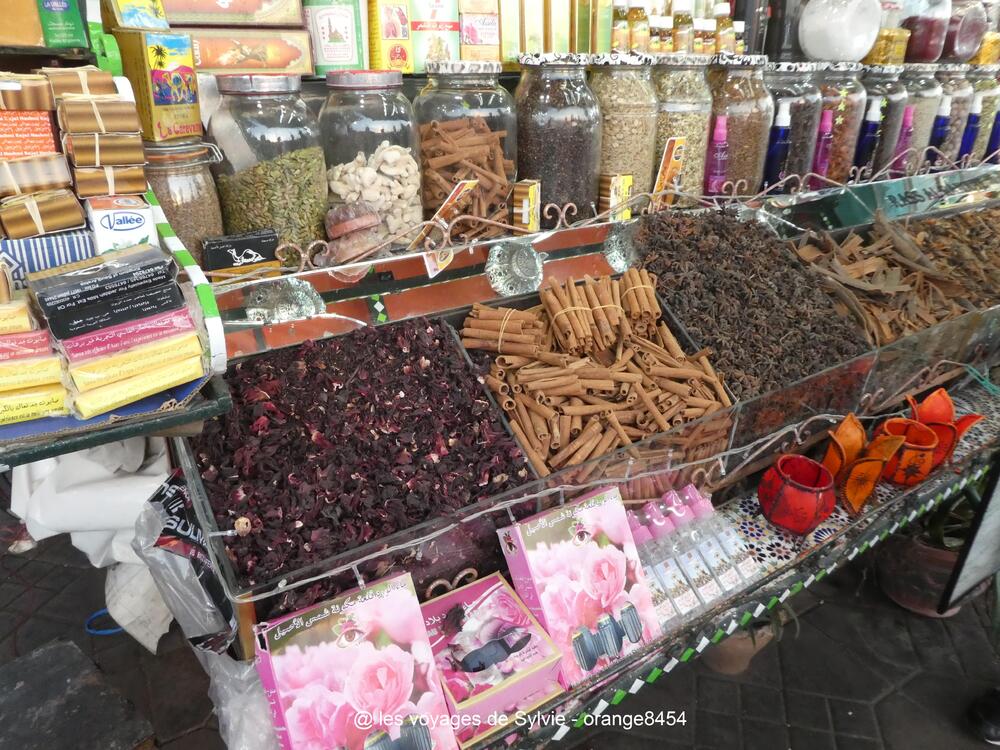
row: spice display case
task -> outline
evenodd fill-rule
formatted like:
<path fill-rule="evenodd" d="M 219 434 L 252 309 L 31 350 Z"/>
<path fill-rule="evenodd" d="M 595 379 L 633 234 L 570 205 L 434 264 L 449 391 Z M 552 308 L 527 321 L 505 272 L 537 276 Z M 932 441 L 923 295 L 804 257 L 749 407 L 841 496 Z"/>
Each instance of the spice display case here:
<path fill-rule="evenodd" d="M 712 98 L 707 79 L 707 66 L 711 60 L 710 56 L 661 55 L 657 57 L 653 73 L 653 79 L 659 100 L 659 112 L 657 122 L 657 140 L 655 154 L 662 154 L 669 138 L 685 138 L 685 156 L 677 184 L 681 192 L 697 195 L 701 194 L 708 151 L 709 130 L 712 111 Z"/>

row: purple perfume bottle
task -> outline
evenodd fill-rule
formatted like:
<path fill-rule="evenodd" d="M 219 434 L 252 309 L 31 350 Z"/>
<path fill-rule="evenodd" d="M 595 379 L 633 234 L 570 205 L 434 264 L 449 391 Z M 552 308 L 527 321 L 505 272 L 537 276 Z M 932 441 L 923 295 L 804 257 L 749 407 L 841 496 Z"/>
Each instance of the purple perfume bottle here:
<path fill-rule="evenodd" d="M 914 131 L 913 124 L 915 105 L 907 105 L 903 113 L 900 134 L 894 153 L 890 176 L 895 178 L 904 176 L 909 156 L 907 152 L 910 148 Z"/>
<path fill-rule="evenodd" d="M 705 182 L 705 193 L 710 196 L 722 194 L 724 186 L 727 180 L 728 152 L 727 117 L 722 114 L 716 117 L 708 151 Z"/>
<path fill-rule="evenodd" d="M 829 171 L 830 155 L 833 138 L 833 110 L 823 110 L 817 136 L 816 147 L 812 170 L 814 174 L 825 177 Z M 813 178 L 811 185 L 812 189 L 821 189 L 827 186 L 825 182 Z"/>

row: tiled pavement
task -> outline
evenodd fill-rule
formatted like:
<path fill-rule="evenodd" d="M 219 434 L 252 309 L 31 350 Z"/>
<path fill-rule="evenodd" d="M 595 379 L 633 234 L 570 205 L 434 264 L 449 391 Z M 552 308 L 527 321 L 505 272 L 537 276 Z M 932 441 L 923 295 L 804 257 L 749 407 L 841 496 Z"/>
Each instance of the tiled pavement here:
<path fill-rule="evenodd" d="M 959 750 L 984 746 L 966 733 L 962 718 L 969 701 L 1000 681 L 1000 661 L 986 636 L 983 605 L 968 606 L 952 621 L 936 621 L 911 616 L 886 600 L 872 581 L 862 580 L 860 567 L 845 570 L 793 599 L 801 631 L 796 639 L 794 623 L 787 626 L 784 638 L 758 654 L 748 672 L 737 678 L 715 675 L 699 662 L 682 666 L 621 704 L 621 712 L 683 710 L 688 724 L 670 729 L 637 728 L 628 733 L 570 734 L 565 745 L 597 750 L 670 750 L 719 748 L 723 750 Z M 159 655 L 152 656 L 125 634 L 97 638 L 86 634 L 83 621 L 103 605 L 104 572 L 92 568 L 63 538 L 50 540 L 25 555 L 0 554 L 0 664 L 58 637 L 74 641 L 152 724 L 161 747 L 170 750 L 215 750 L 223 748 L 207 694 L 207 678 L 175 627 L 160 643 Z M 11 520 L 0 511 L 0 528 Z M 6 747 L 0 728 L 0 748 Z"/>

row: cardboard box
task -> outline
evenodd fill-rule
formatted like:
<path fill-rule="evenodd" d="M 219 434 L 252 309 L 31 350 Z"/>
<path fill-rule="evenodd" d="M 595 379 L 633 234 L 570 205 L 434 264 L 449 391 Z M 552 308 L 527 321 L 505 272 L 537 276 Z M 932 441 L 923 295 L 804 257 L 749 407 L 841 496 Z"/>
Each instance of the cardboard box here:
<path fill-rule="evenodd" d="M 146 30 L 169 30 L 170 26 L 161 0 L 100 0 L 100 12 L 102 24 L 105 32 L 110 33 L 119 28 Z"/>
<path fill-rule="evenodd" d="M 68 229 L 80 228 L 85 224 L 83 210 L 73 193 L 67 190 L 57 190 L 48 192 L 10 198 L 0 203 L 0 220 L 8 237 L 12 239 L 21 239 L 43 235 Z"/>
<path fill-rule="evenodd" d="M 500 47 L 501 41 L 499 7 L 498 0 L 460 0 L 460 12 L 461 40 L 460 55 L 462 60 L 500 60 Z"/>
<path fill-rule="evenodd" d="M 552 53 L 566 53 L 570 52 L 571 29 L 573 17 L 571 6 L 574 0 L 545 0 L 544 25 L 545 51 Z"/>
<path fill-rule="evenodd" d="M 170 25 L 233 25 L 256 26 L 303 26 L 302 0 L 270 0 L 270 2 L 235 2 L 224 0 L 162 0 Z"/>
<path fill-rule="evenodd" d="M 500 0 L 499 5 L 500 37 L 501 51 L 499 56 L 506 70 L 519 70 L 518 58 L 522 51 L 521 18 L 521 0 Z"/>
<path fill-rule="evenodd" d="M 94 66 L 82 66 L 70 68 L 40 68 L 33 72 L 43 75 L 48 79 L 54 99 L 58 100 L 67 94 L 93 96 L 114 96 L 118 95 L 111 73 L 100 69 Z"/>
<path fill-rule="evenodd" d="M 313 68 L 309 33 L 305 31 L 277 29 L 226 29 L 175 28 L 176 33 L 186 34 L 191 36 L 195 67 L 199 73 L 223 74 L 230 73 L 281 72 L 303 75 L 313 75 Z"/>
<path fill-rule="evenodd" d="M 369 13 L 370 65 L 372 69 L 398 70 L 404 73 L 414 73 L 414 55 L 411 37 L 411 6 L 409 0 L 369 0 Z"/>
<path fill-rule="evenodd" d="M 137 133 L 142 129 L 136 103 L 122 100 L 115 96 L 76 98 L 59 100 L 57 114 L 59 127 L 65 133 L 73 134 L 82 133 Z"/>
<path fill-rule="evenodd" d="M 155 142 L 200 137 L 203 131 L 200 115 L 197 82 L 191 38 L 187 34 L 118 30 L 113 33 L 120 48 L 124 73 L 131 83 L 135 93 L 137 109 L 144 139 Z"/>
<path fill-rule="evenodd" d="M 146 160 L 141 134 L 137 133 L 109 133 L 105 134 L 95 133 L 67 133 L 62 138 L 64 152 L 74 167 L 92 167 L 138 165 L 144 164 Z"/>
<path fill-rule="evenodd" d="M 53 235 L 24 239 L 0 239 L 0 255 L 10 270 L 15 289 L 25 288 L 28 274 L 84 260 L 94 256 L 95 250 L 92 233 L 86 230 L 76 230 Z"/>
<path fill-rule="evenodd" d="M 147 189 L 147 182 L 143 165 L 131 166 L 109 166 L 90 168 L 77 168 L 73 170 L 73 177 L 77 196 L 81 198 L 89 198 L 97 196 L 136 195 L 145 193 Z"/>
<path fill-rule="evenodd" d="M 612 46 L 613 0 L 592 0 L 591 52 L 596 54 L 603 53 L 610 53 Z"/>
<path fill-rule="evenodd" d="M 0 73 L 0 110 L 35 111 L 54 111 L 56 106 L 49 81 L 47 77 L 39 74 L 24 74 Z"/>
<path fill-rule="evenodd" d="M 5 0 L 3 4 L 3 22 L 0 26 L 0 45 L 21 46 L 44 46 L 44 36 L 39 14 L 37 0 Z"/>
<path fill-rule="evenodd" d="M 43 31 L 43 38 L 47 47 L 58 48 L 85 48 L 89 47 L 87 35 L 84 29 L 82 15 L 79 7 L 78 0 L 39 0 L 38 4 L 40 21 Z"/>
<path fill-rule="evenodd" d="M 354 69 L 363 69 L 367 67 L 367 57 L 364 50 L 365 46 L 366 30 L 361 10 L 361 0 L 304 0 L 304 12 L 312 43 L 313 63 L 317 75 L 323 75 L 329 70 Z"/>
<path fill-rule="evenodd" d="M 411 24 L 415 74 L 425 72 L 427 62 L 459 60 L 460 50 L 460 24 L 458 0 L 411 0 L 412 13 Z"/>
<path fill-rule="evenodd" d="M 85 211 L 89 225 L 94 233 L 97 254 L 121 248 L 144 244 L 158 245 L 158 237 L 151 207 L 142 196 L 124 196 L 117 195 L 91 198 L 85 201 Z"/>

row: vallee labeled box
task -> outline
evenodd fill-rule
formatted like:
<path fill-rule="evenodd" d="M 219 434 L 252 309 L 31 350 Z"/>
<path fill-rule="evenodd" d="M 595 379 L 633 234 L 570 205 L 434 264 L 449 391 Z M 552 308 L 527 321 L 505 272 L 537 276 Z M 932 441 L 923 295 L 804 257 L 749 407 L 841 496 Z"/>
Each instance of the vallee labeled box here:
<path fill-rule="evenodd" d="M 86 199 L 85 209 L 89 224 L 94 232 L 97 253 L 144 244 L 158 245 L 158 236 L 154 222 L 152 209 L 142 196 L 105 196 Z"/>

